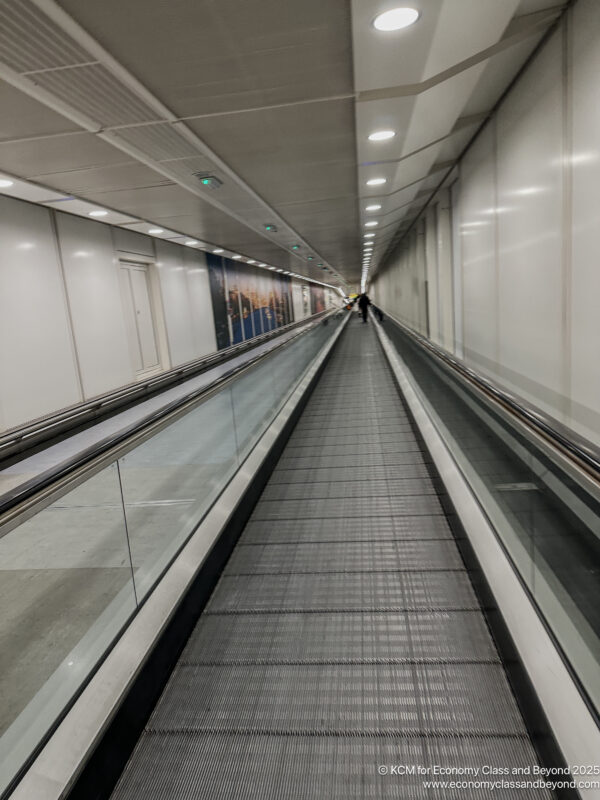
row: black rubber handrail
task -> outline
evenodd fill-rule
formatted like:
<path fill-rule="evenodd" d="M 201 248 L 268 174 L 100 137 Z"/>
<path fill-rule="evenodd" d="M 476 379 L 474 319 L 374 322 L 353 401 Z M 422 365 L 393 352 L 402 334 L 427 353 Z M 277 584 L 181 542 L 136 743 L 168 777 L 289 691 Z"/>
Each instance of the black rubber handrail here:
<path fill-rule="evenodd" d="M 112 390 L 91 399 L 52 413 L 0 434 L 0 463 L 4 460 L 28 450 L 60 435 L 113 414 L 122 407 L 130 405 L 139 400 L 148 398 L 170 386 L 191 378 L 225 362 L 259 345 L 301 326 L 322 318 L 329 312 L 325 311 L 303 320 L 298 321 L 260 335 L 254 338 L 218 351 L 154 375 L 142 381 Z"/>
<path fill-rule="evenodd" d="M 563 426 L 559 421 L 545 414 L 522 398 L 508 392 L 489 379 L 482 376 L 453 356 L 395 318 L 388 314 L 388 318 L 419 346 L 428 351 L 435 357 L 504 407 L 508 408 L 514 415 L 527 425 L 543 435 L 580 464 L 584 465 L 587 471 L 594 480 L 600 483 L 600 452 L 594 445 Z"/>
<path fill-rule="evenodd" d="M 285 347 L 317 326 L 330 316 L 340 312 L 336 310 L 321 313 L 317 319 L 309 320 L 306 328 L 267 351 L 260 354 L 239 365 L 232 368 L 207 385 L 186 394 L 90 446 L 0 496 L 0 524 L 2 516 L 31 498 L 104 454 L 164 418 L 181 407 L 210 393 L 234 375 Z"/>

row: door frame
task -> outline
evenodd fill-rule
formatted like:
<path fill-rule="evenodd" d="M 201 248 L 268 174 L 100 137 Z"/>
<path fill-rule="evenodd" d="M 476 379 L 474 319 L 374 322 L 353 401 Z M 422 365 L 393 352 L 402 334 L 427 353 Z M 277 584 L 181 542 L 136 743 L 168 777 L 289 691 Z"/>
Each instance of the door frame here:
<path fill-rule="evenodd" d="M 128 299 L 124 294 L 121 279 L 121 270 L 127 266 L 142 269 L 146 272 L 149 299 L 155 338 L 158 360 L 158 366 L 137 372 L 132 364 L 132 372 L 134 381 L 144 380 L 148 377 L 162 372 L 170 368 L 170 358 L 159 280 L 154 260 L 137 254 L 118 253 L 117 268 L 119 272 L 119 283 L 124 314 L 129 314 Z"/>

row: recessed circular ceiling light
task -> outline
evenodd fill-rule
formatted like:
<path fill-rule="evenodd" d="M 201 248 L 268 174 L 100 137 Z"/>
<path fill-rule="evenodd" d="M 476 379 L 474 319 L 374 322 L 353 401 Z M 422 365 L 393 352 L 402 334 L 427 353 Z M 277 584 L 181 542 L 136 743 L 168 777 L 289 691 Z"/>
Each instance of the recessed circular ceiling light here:
<path fill-rule="evenodd" d="M 367 187 L 368 186 L 373 186 L 382 185 L 386 183 L 388 179 L 384 178 L 372 178 L 366 182 Z"/>
<path fill-rule="evenodd" d="M 377 30 L 386 32 L 399 30 L 408 27 L 416 22 L 419 17 L 419 13 L 416 9 L 408 7 L 398 7 L 378 15 L 373 21 L 373 25 Z"/>
<path fill-rule="evenodd" d="M 95 210 L 88 213 L 88 215 L 92 217 L 103 217 L 107 215 L 109 211 L 103 210 Z"/>
<path fill-rule="evenodd" d="M 256 265 L 260 267 L 264 267 L 267 265 L 263 262 L 260 262 Z"/>
<path fill-rule="evenodd" d="M 243 257 L 240 255 L 233 255 L 232 258 L 234 260 L 239 260 Z"/>
<path fill-rule="evenodd" d="M 216 248 L 218 249 L 214 249 L 213 252 L 215 254 L 220 254 L 224 252 L 225 251 L 221 248 Z"/>
<path fill-rule="evenodd" d="M 4 179 L 0 179 L 0 188 L 7 188 L 13 185 L 14 182 L 12 180 Z"/>
<path fill-rule="evenodd" d="M 369 234 L 365 234 L 364 237 L 366 239 L 374 238 L 377 235 L 374 233 L 367 233 Z"/>
<path fill-rule="evenodd" d="M 248 260 L 247 263 L 250 264 L 256 264 L 256 261 L 254 260 Z"/>
<path fill-rule="evenodd" d="M 149 234 L 156 235 L 160 234 L 164 232 L 164 230 L 160 228 L 150 228 L 148 232 Z"/>
<path fill-rule="evenodd" d="M 370 134 L 367 138 L 371 141 L 385 141 L 391 139 L 395 136 L 395 131 L 389 130 L 383 130 L 379 131 L 376 131 Z"/>
<path fill-rule="evenodd" d="M 379 204 L 374 204 L 367 206 L 364 211 L 370 212 L 379 210 L 383 207 Z"/>
<path fill-rule="evenodd" d="M 370 221 L 366 223 L 365 222 L 365 227 L 374 227 L 378 225 L 379 224 L 378 221 Z"/>
<path fill-rule="evenodd" d="M 194 240 L 190 239 L 192 240 L 187 240 L 185 241 L 185 245 L 190 246 L 198 244 L 198 240 Z"/>

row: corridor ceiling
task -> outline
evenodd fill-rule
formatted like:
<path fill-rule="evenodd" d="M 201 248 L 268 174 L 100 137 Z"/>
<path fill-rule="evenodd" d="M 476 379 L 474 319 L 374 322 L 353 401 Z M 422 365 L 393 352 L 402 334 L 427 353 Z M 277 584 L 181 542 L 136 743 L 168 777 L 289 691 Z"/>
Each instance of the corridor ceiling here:
<path fill-rule="evenodd" d="M 53 191 L 43 196 L 65 210 L 84 199 L 110 212 L 103 220 L 141 231 L 161 227 L 165 237 L 183 241 L 193 237 L 205 249 L 224 248 L 229 252 L 338 285 L 357 286 L 362 269 L 364 233 L 375 232 L 371 269 L 375 270 L 416 217 L 563 8 L 541 0 L 195 0 L 0 0 L 0 173 L 26 179 Z M 393 32 L 377 31 L 372 22 L 380 13 L 399 6 L 414 7 L 421 15 L 413 26 Z M 369 141 L 370 133 L 390 129 L 396 134 L 386 141 Z M 202 185 L 201 175 L 216 176 L 223 184 L 216 189 Z M 384 185 L 366 186 L 371 178 L 386 178 Z M 382 207 L 367 213 L 368 204 Z"/>

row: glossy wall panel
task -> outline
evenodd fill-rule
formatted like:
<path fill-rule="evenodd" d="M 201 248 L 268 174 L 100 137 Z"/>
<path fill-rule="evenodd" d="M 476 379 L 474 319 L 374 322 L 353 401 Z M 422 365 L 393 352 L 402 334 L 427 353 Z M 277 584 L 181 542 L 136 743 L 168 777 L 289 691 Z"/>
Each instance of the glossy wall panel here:
<path fill-rule="evenodd" d="M 38 417 L 81 400 L 73 343 L 70 332 L 64 288 L 50 213 L 47 209 L 0 196 L 0 416 L 4 428 L 16 426 L 20 422 Z"/>
<path fill-rule="evenodd" d="M 135 376 L 130 357 L 119 282 L 118 262 L 113 249 L 110 227 L 69 214 L 57 214 L 57 224 L 64 272 L 83 388 L 86 397 L 91 397 L 133 381 Z"/>
<path fill-rule="evenodd" d="M 572 148 L 569 167 L 572 173 L 572 221 L 571 300 L 571 392 L 573 402 L 571 412 L 583 431 L 600 432 L 600 316 L 598 312 L 600 293 L 599 225 L 600 215 L 600 95 L 598 80 L 600 73 L 600 4 L 594 0 L 581 0 L 573 8 L 573 19 L 571 53 L 572 76 Z"/>
<path fill-rule="evenodd" d="M 566 389 L 563 372 L 562 249 L 563 194 L 562 190 L 563 118 L 562 40 L 558 31 L 538 54 L 534 66 L 524 74 L 500 108 L 497 117 L 497 207 L 499 274 L 499 363 L 504 379 L 548 411 L 555 409 Z"/>
<path fill-rule="evenodd" d="M 494 124 L 489 124 L 465 156 L 461 166 L 460 197 L 460 219 L 458 230 L 460 241 L 462 265 L 458 264 L 456 271 L 462 271 L 462 329 L 465 358 L 485 371 L 497 360 L 498 348 L 497 270 L 495 225 L 491 211 L 495 207 Z"/>
<path fill-rule="evenodd" d="M 157 259 L 156 264 L 161 290 L 162 301 L 167 333 L 170 357 L 172 366 L 176 366 L 191 360 L 195 357 L 194 329 L 192 318 L 192 310 L 188 288 L 188 272 L 191 268 L 186 265 L 182 248 L 172 243 L 158 240 L 156 244 Z"/>
<path fill-rule="evenodd" d="M 204 254 L 186 248 L 184 255 L 189 300 L 191 311 L 191 325 L 195 359 L 196 358 L 217 350 L 207 265 Z"/>

